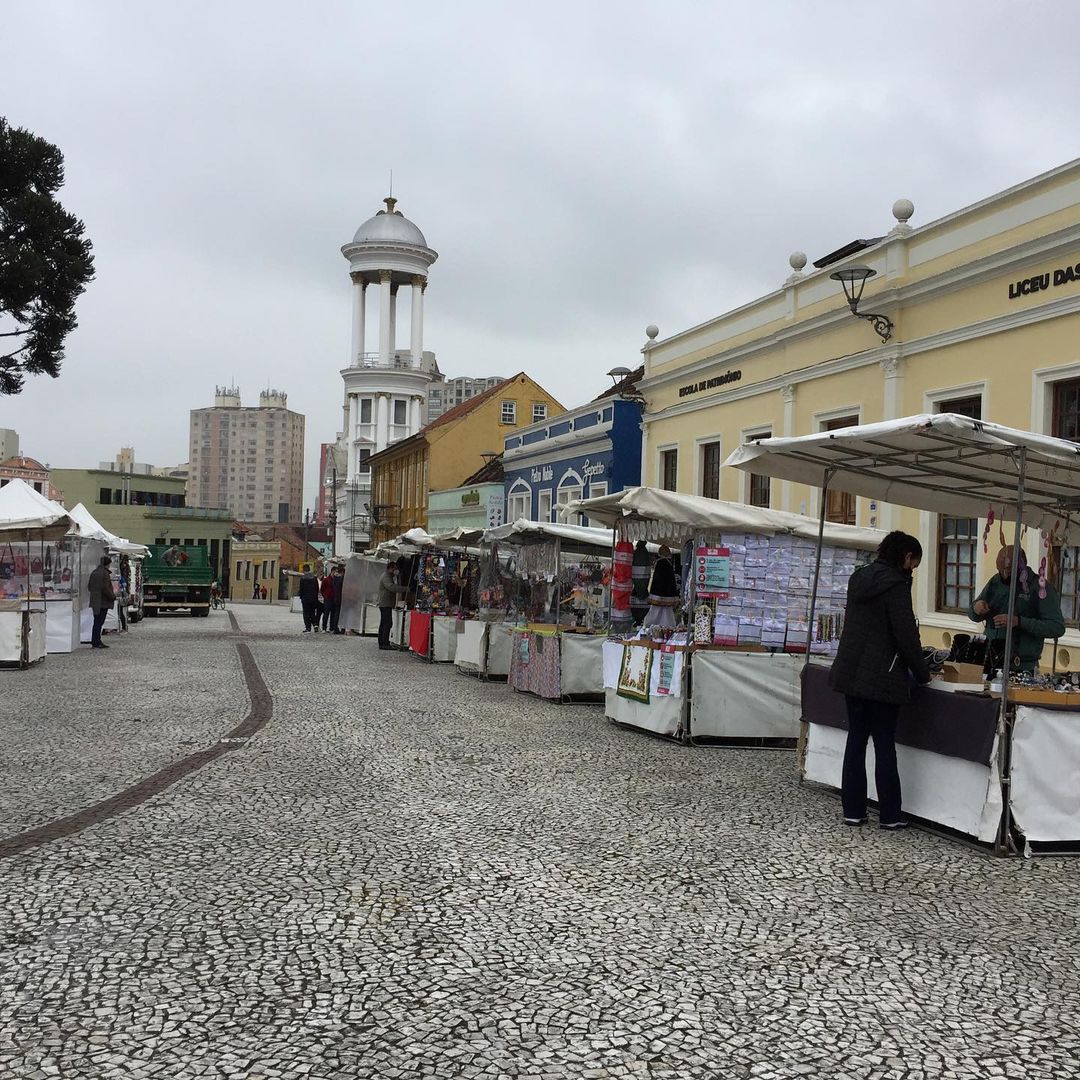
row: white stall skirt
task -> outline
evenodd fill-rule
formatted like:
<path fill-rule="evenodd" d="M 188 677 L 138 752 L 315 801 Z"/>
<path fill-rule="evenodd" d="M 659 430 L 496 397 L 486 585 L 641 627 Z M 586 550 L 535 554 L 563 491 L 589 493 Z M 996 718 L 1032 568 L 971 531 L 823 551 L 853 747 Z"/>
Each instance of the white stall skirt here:
<path fill-rule="evenodd" d="M 797 740 L 801 713 L 800 672 L 804 664 L 804 657 L 781 653 L 745 653 L 734 651 L 700 651 L 692 654 L 692 695 L 690 738 L 751 739 L 780 739 Z"/>
<path fill-rule="evenodd" d="M 1029 842 L 1080 842 L 1080 712 L 1021 705 L 1017 707 L 1013 729 L 1011 767 L 1011 811 L 1018 828 Z"/>
<path fill-rule="evenodd" d="M 901 784 L 903 812 L 957 831 L 983 842 L 993 842 L 996 838 L 1002 813 L 1002 796 L 996 768 L 903 745 L 896 745 Z M 806 756 L 806 778 L 838 790 L 841 785 L 842 767 L 847 731 L 829 726 L 810 723 Z M 872 800 L 878 798 L 874 776 L 874 750 L 871 742 L 867 754 L 868 795 Z M 996 761 L 997 739 L 990 761 Z"/>
<path fill-rule="evenodd" d="M 487 623 L 477 620 L 467 620 L 462 625 L 462 632 L 458 635 L 454 660 L 455 665 L 460 671 L 470 674 L 480 674 L 484 671 L 488 640 Z"/>
<path fill-rule="evenodd" d="M 453 662 L 455 658 L 458 637 L 457 630 L 458 620 L 452 617 L 443 615 L 432 615 L 432 652 L 431 659 L 435 662 Z"/>
<path fill-rule="evenodd" d="M 487 678 L 508 678 L 510 670 L 511 653 L 513 636 L 511 625 L 503 623 L 488 624 L 486 663 L 484 673 Z"/>
<path fill-rule="evenodd" d="M 583 695 L 594 695 L 599 696 L 604 694 L 603 664 L 603 646 L 607 638 L 601 635 L 560 634 L 561 693 L 563 697 Z"/>
<path fill-rule="evenodd" d="M 46 640 L 48 653 L 72 653 L 80 644 L 80 626 L 70 598 L 66 598 L 62 600 L 46 601 Z"/>
<path fill-rule="evenodd" d="M 605 692 L 605 715 L 614 721 L 665 736 L 674 736 L 678 734 L 682 725 L 686 699 L 684 695 L 677 698 L 653 696 L 647 704 L 619 696 L 615 689 L 608 688 Z"/>

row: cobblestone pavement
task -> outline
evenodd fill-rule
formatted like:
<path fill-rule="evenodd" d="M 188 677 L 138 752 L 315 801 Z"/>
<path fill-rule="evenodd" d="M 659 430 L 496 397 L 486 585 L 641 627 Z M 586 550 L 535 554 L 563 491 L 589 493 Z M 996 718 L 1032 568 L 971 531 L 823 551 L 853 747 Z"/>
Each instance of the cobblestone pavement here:
<path fill-rule="evenodd" d="M 247 742 L 127 812 L 0 862 L 0 1077 L 322 1080 L 356 1078 L 759 1078 L 1075 1078 L 1080 1071 L 1080 969 L 1077 959 L 1080 864 L 1069 860 L 999 861 L 926 834 L 843 829 L 834 799 L 794 783 L 790 753 L 682 748 L 610 726 L 597 707 L 558 707 L 397 654 L 379 653 L 371 640 L 299 634 L 299 619 L 278 608 L 238 608 L 239 636 L 224 617 L 147 621 L 104 652 L 52 658 L 31 673 L 0 673 L 0 796 L 6 835 L 91 804 L 217 740 L 249 709 L 236 643 L 247 643 L 274 698 L 271 722 Z"/>

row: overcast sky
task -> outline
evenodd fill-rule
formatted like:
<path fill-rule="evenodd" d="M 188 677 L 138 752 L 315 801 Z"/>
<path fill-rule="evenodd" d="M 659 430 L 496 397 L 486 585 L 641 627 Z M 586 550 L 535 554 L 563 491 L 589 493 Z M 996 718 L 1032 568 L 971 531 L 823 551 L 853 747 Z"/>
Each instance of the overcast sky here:
<path fill-rule="evenodd" d="M 1064 3 L 805 3 L 491 2 L 162 4 L 0 2 L 0 114 L 59 145 L 68 165 L 61 201 L 86 222 L 98 274 L 80 302 L 61 377 L 31 377 L 21 396 L 0 399 L 0 425 L 20 431 L 23 451 L 59 467 L 92 467 L 132 444 L 140 461 L 168 465 L 187 460 L 189 409 L 212 404 L 215 384 L 236 380 L 248 405 L 268 386 L 280 388 L 307 418 L 306 502 L 313 505 L 319 445 L 338 431 L 350 324 L 348 266 L 338 250 L 381 204 L 392 168 L 398 205 L 439 253 L 425 298 L 425 341 L 448 376 L 530 373 L 569 408 L 600 392 L 613 365 L 637 366 L 647 323 L 668 335 L 778 287 L 797 248 L 813 259 L 851 239 L 887 232 L 895 198 L 913 199 L 917 226 L 1078 156 L 1080 5 Z"/>

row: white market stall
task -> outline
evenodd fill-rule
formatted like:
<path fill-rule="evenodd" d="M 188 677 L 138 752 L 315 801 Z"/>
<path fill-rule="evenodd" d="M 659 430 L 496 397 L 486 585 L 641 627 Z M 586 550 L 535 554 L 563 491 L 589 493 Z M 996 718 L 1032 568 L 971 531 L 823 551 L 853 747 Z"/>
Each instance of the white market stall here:
<path fill-rule="evenodd" d="M 104 631 L 114 631 L 120 628 L 118 610 L 120 605 L 141 611 L 142 560 L 149 554 L 149 547 L 117 536 L 100 524 L 83 504 L 79 503 L 69 511 L 74 530 L 83 540 L 103 544 L 112 558 L 110 569 L 117 602 L 110 611 L 103 626 Z M 83 627 L 83 640 L 89 641 L 90 628 Z M 123 562 L 127 563 L 127 577 L 122 574 Z"/>
<path fill-rule="evenodd" d="M 25 667 L 44 658 L 48 651 L 46 599 L 52 586 L 53 564 L 60 550 L 60 543 L 72 524 L 67 513 L 60 504 L 48 499 L 22 480 L 14 479 L 0 489 L 0 662 Z"/>
<path fill-rule="evenodd" d="M 728 458 L 726 465 L 820 488 L 823 496 L 831 489 L 933 512 L 983 519 L 991 506 L 1014 522 L 1013 544 L 1020 547 L 1022 523 L 1064 544 L 1080 545 L 1080 446 L 1071 442 L 952 414 L 926 414 L 801 437 L 767 439 L 742 446 Z M 1080 709 L 1054 707 L 1054 691 L 1020 690 L 1006 679 L 1000 700 L 976 695 L 947 694 L 936 688 L 920 688 L 911 708 L 902 709 L 897 733 L 898 755 L 906 808 L 915 816 L 994 844 L 997 851 L 1032 850 L 1032 845 L 1080 845 Z M 804 684 L 801 769 L 803 777 L 837 788 L 846 722 L 840 714 L 842 698 L 823 685 L 823 673 L 807 671 Z M 1019 561 L 1014 559 L 1004 656 L 1010 654 Z"/>
<path fill-rule="evenodd" d="M 603 645 L 606 638 L 600 627 L 607 620 L 607 587 L 603 568 L 610 560 L 611 534 L 607 529 L 521 520 L 484 531 L 484 542 L 515 549 L 515 575 L 528 583 L 540 601 L 532 613 L 521 612 L 489 632 L 492 645 L 500 651 L 510 646 L 508 684 L 515 690 L 565 702 L 603 697 Z M 568 558 L 579 560 L 567 566 Z M 572 604 L 564 601 L 572 595 Z"/>
<path fill-rule="evenodd" d="M 690 742 L 721 740 L 762 745 L 793 745 L 798 733 L 801 671 L 808 651 L 828 655 L 838 641 L 847 579 L 857 564 L 877 548 L 884 533 L 842 525 L 826 526 L 830 576 L 828 614 L 811 624 L 808 613 L 818 522 L 803 516 L 645 487 L 639 487 L 566 505 L 562 513 L 583 513 L 610 526 L 620 542 L 662 543 L 681 553 L 684 570 L 683 603 L 694 615 L 694 625 L 656 640 L 647 631 L 616 633 L 604 645 L 605 708 L 609 719 Z"/>

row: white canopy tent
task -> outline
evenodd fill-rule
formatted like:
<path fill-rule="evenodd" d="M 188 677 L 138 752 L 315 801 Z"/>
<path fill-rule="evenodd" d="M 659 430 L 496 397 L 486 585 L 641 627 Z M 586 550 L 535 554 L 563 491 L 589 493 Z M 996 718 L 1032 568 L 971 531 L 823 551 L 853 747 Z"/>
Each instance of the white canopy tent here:
<path fill-rule="evenodd" d="M 801 437 L 763 439 L 738 447 L 724 463 L 742 470 L 819 487 L 823 493 L 831 488 L 922 510 L 971 517 L 986 517 L 990 506 L 1014 522 L 1014 545 L 1019 548 L 1022 523 L 1057 536 L 1063 544 L 1080 544 L 1080 444 L 953 414 L 925 414 L 872 424 L 855 426 Z M 1005 793 L 1009 792 L 1009 728 L 1010 684 L 1005 679 L 998 722 L 997 779 Z M 1010 657 L 1019 560 L 1013 559 L 1005 654 Z M 1011 800 L 1005 796 L 996 848 L 1005 851 L 1011 839 Z M 826 499 L 821 498 L 823 525 Z"/>
<path fill-rule="evenodd" d="M 518 519 L 511 523 L 488 529 L 482 534 L 485 543 L 507 543 L 518 545 L 558 541 L 562 552 L 570 554 L 597 554 L 598 550 L 609 553 L 612 545 L 611 532 L 606 529 L 557 523 L 537 522 L 526 519 Z"/>
<path fill-rule="evenodd" d="M 84 537 L 107 544 L 111 550 L 132 556 L 145 557 L 149 552 L 149 548 L 144 545 L 129 541 L 112 533 L 99 523 L 87 509 L 84 504 L 79 503 L 68 513 L 73 523 L 72 531 Z"/>
<path fill-rule="evenodd" d="M 828 487 L 889 503 L 957 516 L 986 517 L 987 507 L 1004 508 L 1005 516 L 1041 530 L 1058 532 L 1070 545 L 1080 543 L 1080 444 L 952 414 L 926 414 L 799 437 L 764 439 L 742 445 L 732 453 L 724 464 L 749 472 L 820 487 Z"/>
<path fill-rule="evenodd" d="M 13 479 L 0 489 L 0 559 L 9 575 L 0 585 L 0 660 L 25 666 L 44 657 L 47 650 L 47 617 L 44 596 L 44 579 L 39 583 L 41 599 L 32 601 L 31 595 L 38 587 L 32 585 L 32 561 L 30 544 L 61 541 L 71 527 L 71 520 L 63 506 L 48 498 L 20 479 Z M 25 579 L 18 571 L 17 562 L 13 560 L 9 566 L 3 558 L 2 550 L 12 551 L 11 544 L 25 544 Z M 14 582 L 17 576 L 17 586 L 10 590 L 3 587 L 4 582 Z"/>
<path fill-rule="evenodd" d="M 576 501 L 560 506 L 560 513 L 565 516 L 582 513 L 613 527 L 618 524 L 629 540 L 647 539 L 655 541 L 676 540 L 689 535 L 732 532 L 778 534 L 786 533 L 804 538 L 817 539 L 820 524 L 815 520 L 801 515 L 673 492 L 650 487 L 635 487 L 597 498 Z M 824 540 L 835 545 L 866 550 L 875 550 L 885 535 L 881 531 L 826 522 Z"/>
<path fill-rule="evenodd" d="M 10 534 L 12 539 L 52 540 L 62 538 L 71 527 L 70 517 L 63 506 L 41 494 L 23 480 L 13 479 L 0 488 L 0 533 Z"/>

